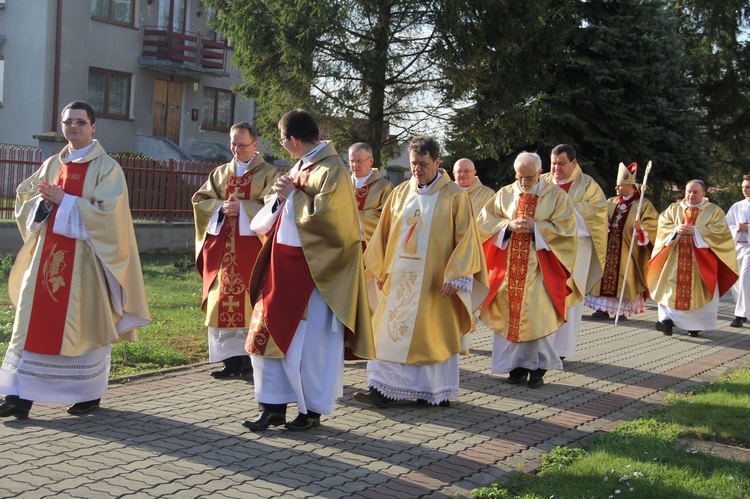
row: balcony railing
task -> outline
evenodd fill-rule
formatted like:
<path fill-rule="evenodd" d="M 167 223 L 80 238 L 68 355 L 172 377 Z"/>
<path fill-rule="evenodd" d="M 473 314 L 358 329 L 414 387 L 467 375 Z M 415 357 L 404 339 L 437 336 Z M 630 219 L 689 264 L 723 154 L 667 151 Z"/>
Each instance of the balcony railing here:
<path fill-rule="evenodd" d="M 188 65 L 200 69 L 220 71 L 225 71 L 227 51 L 228 46 L 226 40 L 218 41 L 200 33 L 184 32 L 179 32 L 167 27 L 143 26 L 144 33 L 142 57 Z"/>

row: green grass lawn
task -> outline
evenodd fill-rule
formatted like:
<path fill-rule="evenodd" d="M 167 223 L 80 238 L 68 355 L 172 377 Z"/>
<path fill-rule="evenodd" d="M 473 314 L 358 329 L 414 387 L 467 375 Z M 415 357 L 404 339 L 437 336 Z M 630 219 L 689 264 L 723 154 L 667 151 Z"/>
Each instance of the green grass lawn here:
<path fill-rule="evenodd" d="M 201 296 L 201 280 L 193 264 L 193 254 L 149 254 L 141 256 L 148 299 L 153 320 L 152 324 L 139 330 L 139 341 L 135 343 L 120 343 L 113 345 L 111 378 L 145 371 L 188 364 L 207 360 L 206 328 L 203 324 L 204 317 L 199 308 Z M 7 271 L 11 258 L 6 256 L 0 258 L 0 359 L 4 355 L 11 335 L 14 311 L 7 293 Z"/>
<path fill-rule="evenodd" d="M 636 498 L 750 498 L 750 463 L 736 461 L 733 456 L 725 456 L 718 448 L 721 443 L 750 449 L 750 369 L 744 369 L 711 385 L 691 393 L 670 396 L 665 407 L 651 412 L 634 421 L 623 423 L 610 433 L 599 436 L 581 449 L 558 448 L 544 458 L 541 470 L 535 475 L 515 475 L 508 483 L 475 490 L 471 497 L 478 498 Z M 692 438 L 698 438 L 708 443 L 708 452 L 698 450 Z"/>

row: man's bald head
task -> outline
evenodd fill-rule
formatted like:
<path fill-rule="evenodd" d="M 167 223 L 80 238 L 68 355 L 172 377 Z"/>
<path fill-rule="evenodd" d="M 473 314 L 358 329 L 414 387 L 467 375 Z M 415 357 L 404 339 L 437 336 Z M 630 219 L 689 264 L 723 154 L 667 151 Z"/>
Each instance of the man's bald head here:
<path fill-rule="evenodd" d="M 475 165 L 469 158 L 461 158 L 454 163 L 453 168 L 453 172 L 456 183 L 462 187 L 466 188 L 473 182 L 476 175 Z"/>

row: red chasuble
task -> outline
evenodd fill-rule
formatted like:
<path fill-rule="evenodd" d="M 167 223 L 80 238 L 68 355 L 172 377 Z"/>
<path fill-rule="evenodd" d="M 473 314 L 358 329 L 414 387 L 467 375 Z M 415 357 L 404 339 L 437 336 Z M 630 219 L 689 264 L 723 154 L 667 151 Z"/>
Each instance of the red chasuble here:
<path fill-rule="evenodd" d="M 247 292 L 254 263 L 262 246 L 259 238 L 254 236 L 239 236 L 239 216 L 226 218 L 218 235 L 207 235 L 198 264 L 197 265 L 203 277 L 203 301 L 207 300 L 210 289 L 216 278 L 220 278 L 219 289 L 219 304 L 218 323 L 211 327 L 224 328 L 246 328 L 249 324 L 249 317 L 245 317 L 245 303 L 248 298 Z M 230 173 L 227 180 L 226 195 L 227 199 L 233 195 L 236 200 L 249 199 L 253 175 L 259 166 L 240 177 Z M 237 263 L 242 259 L 242 264 Z"/>
<path fill-rule="evenodd" d="M 47 221 L 40 265 L 37 276 L 26 341 L 23 349 L 30 352 L 48 355 L 59 355 L 61 351 L 70 295 L 70 287 L 75 261 L 76 239 L 53 233 L 54 222 L 59 206 L 55 206 Z M 78 197 L 82 195 L 84 181 L 89 162 L 85 163 L 68 163 L 61 166 L 54 184 L 63 188 L 65 193 Z"/>

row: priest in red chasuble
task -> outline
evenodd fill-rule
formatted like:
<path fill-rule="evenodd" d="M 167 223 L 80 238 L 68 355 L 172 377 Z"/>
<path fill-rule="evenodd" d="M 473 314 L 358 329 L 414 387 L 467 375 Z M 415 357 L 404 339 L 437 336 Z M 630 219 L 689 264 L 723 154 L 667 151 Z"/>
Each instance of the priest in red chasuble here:
<path fill-rule="evenodd" d="M 366 269 L 373 274 L 380 290 L 380 300 L 373 316 L 377 360 L 369 361 L 367 367 L 369 390 L 354 393 L 355 400 L 384 408 L 396 400 L 416 400 L 418 404 L 447 406 L 458 397 L 459 379 L 458 353 L 469 348 L 469 332 L 474 330 L 476 311 L 487 293 L 487 275 L 471 204 L 466 192 L 452 181 L 445 170 L 439 168 L 441 147 L 434 137 L 421 136 L 412 139 L 408 147 L 412 173 L 411 179 L 397 187 L 387 200 L 379 223 L 365 253 Z"/>
<path fill-rule="evenodd" d="M 490 278 L 490 292 L 482 306 L 481 321 L 496 333 L 493 338 L 492 372 L 496 374 L 510 373 L 506 381 L 512 384 L 527 383 L 530 388 L 542 387 L 547 369 L 562 370 L 562 363 L 554 345 L 555 332 L 565 323 L 570 303 L 581 302 L 581 294 L 572 276 L 576 253 L 577 223 L 573 206 L 567 194 L 553 183 L 540 179 L 542 160 L 536 153 L 524 152 L 517 157 L 514 163 L 516 182 L 501 189 L 483 209 L 477 219 Z"/>
<path fill-rule="evenodd" d="M 242 423 L 253 432 L 284 424 L 287 429 L 295 431 L 310 429 L 320 425 L 321 414 L 333 414 L 335 400 L 343 395 L 343 367 L 345 359 L 368 359 L 375 355 L 366 292 L 356 201 L 346 166 L 331 143 L 320 140 L 317 123 L 309 113 L 299 109 L 288 112 L 279 120 L 280 143 L 297 161 L 288 174 L 280 177 L 272 188 L 275 194 L 251 222 L 251 230 L 267 235 L 251 277 L 250 297 L 255 306 L 245 349 L 252 355 L 256 397 L 263 410 L 257 418 Z M 287 403 L 297 403 L 299 415 L 286 424 Z"/>
<path fill-rule="evenodd" d="M 454 163 L 453 168 L 453 173 L 456 183 L 466 191 L 471 201 L 475 216 L 479 214 L 485 203 L 495 195 L 495 191 L 488 187 L 483 185 L 476 173 L 475 165 L 469 158 L 461 158 Z"/>
<path fill-rule="evenodd" d="M 250 228 L 250 222 L 264 205 L 264 197 L 270 194 L 279 173 L 274 166 L 265 162 L 262 154 L 256 151 L 258 144 L 256 128 L 248 122 L 238 122 L 230 128 L 230 146 L 234 157 L 232 161 L 213 170 L 204 184 L 195 194 L 192 199 L 196 233 L 196 266 L 203 279 L 201 310 L 205 313 L 208 330 L 209 362 L 223 361 L 223 369 L 209 373 L 216 379 L 252 376 L 252 366 L 245 347 L 252 311 L 248 292 L 251 273 L 261 247 L 261 240 Z"/>
<path fill-rule="evenodd" d="M 368 144 L 361 142 L 350 145 L 348 153 L 349 165 L 352 172 L 351 180 L 355 190 L 360 226 L 361 238 L 364 248 L 371 238 L 380 218 L 383 207 L 387 198 L 394 188 L 393 184 L 382 176 L 379 170 L 372 168 L 374 161 L 371 148 Z"/>
<path fill-rule="evenodd" d="M 561 326 L 554 338 L 555 347 L 562 358 L 570 357 L 575 354 L 583 310 L 583 296 L 602 278 L 607 244 L 607 217 L 606 198 L 602 190 L 592 177 L 583 173 L 577 161 L 576 150 L 570 145 L 560 144 L 551 151 L 551 172 L 541 176 L 546 180 L 557 185 L 567 193 L 572 203 L 578 226 L 577 231 L 578 238 L 573 277 L 577 287 L 583 294 L 579 300 L 570 303 L 566 323 Z"/>
<path fill-rule="evenodd" d="M 81 415 L 97 410 L 108 385 L 111 342 L 136 341 L 136 329 L 151 322 L 130 211 L 126 181 L 121 168 L 92 136 L 97 126 L 94 110 L 87 103 L 76 101 L 67 105 L 62 111 L 62 131 L 69 143 L 60 154 L 47 159 L 37 171 L 17 188 L 15 217 L 24 242 L 9 276 L 9 294 L 16 308 L 12 335 L 0 373 L 0 393 L 7 395 L 0 407 L 0 417 L 27 418 L 33 401 L 70 404 L 67 413 Z"/>
<path fill-rule="evenodd" d="M 730 289 L 738 278 L 737 258 L 733 242 L 733 237 L 722 209 L 710 202 L 706 195 L 705 184 L 700 180 L 692 180 L 686 184 L 684 199 L 669 206 L 659 217 L 657 234 L 652 257 L 648 264 L 647 283 L 651 298 L 658 303 L 659 320 L 655 325 L 656 329 L 668 336 L 672 336 L 674 326 L 686 330 L 690 336 L 699 336 L 700 331 L 709 331 L 716 328 L 719 298 Z"/>
<path fill-rule="evenodd" d="M 604 272 L 602 278 L 585 298 L 585 304 L 595 310 L 592 316 L 595 319 L 605 320 L 617 313 L 623 281 L 625 285 L 620 312 L 620 320 L 645 311 L 645 301 L 647 297 L 646 275 L 647 265 L 656 235 L 658 213 L 649 200 L 644 198 L 641 204 L 640 220 L 635 220 L 637 208 L 642 194 L 636 184 L 637 163 L 633 163 L 627 167 L 621 162 L 618 169 L 616 189 L 618 195 L 607 200 L 609 225 Z M 629 266 L 627 263 L 631 245 L 632 249 Z M 633 228 L 637 237 L 633 240 Z"/>

